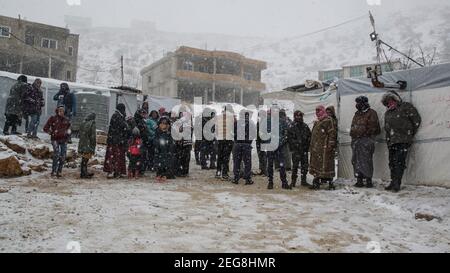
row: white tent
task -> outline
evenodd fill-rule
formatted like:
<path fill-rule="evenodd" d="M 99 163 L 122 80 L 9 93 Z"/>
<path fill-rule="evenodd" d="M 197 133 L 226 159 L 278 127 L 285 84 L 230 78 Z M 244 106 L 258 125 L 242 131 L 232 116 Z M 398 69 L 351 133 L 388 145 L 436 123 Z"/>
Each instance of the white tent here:
<path fill-rule="evenodd" d="M 404 100 L 412 103 L 418 110 L 422 118 L 422 124 L 417 134 L 408 159 L 404 180 L 408 184 L 438 186 L 450 187 L 450 172 L 448 171 L 450 150 L 450 64 L 442 64 L 429 67 L 387 73 L 380 78 L 381 82 L 394 83 L 400 80 L 407 81 L 408 87 L 404 90 L 398 92 Z M 386 90 L 372 87 L 370 79 L 344 79 L 339 82 L 337 95 L 338 100 L 339 136 L 340 147 L 338 176 L 344 178 L 353 178 L 353 169 L 351 161 L 352 154 L 350 145 L 351 141 L 349 134 L 351 124 L 355 109 L 355 97 L 362 95 L 367 96 L 373 109 L 377 111 L 382 128 L 382 133 L 377 138 L 376 151 L 374 156 L 375 178 L 390 180 L 390 174 L 388 164 L 388 153 L 384 130 L 384 114 L 386 110 L 381 101 L 382 96 Z"/>

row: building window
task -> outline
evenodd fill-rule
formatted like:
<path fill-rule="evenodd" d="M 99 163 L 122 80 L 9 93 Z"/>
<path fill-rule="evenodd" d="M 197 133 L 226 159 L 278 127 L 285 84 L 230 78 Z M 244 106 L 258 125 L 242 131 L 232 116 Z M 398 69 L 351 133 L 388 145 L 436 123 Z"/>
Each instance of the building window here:
<path fill-rule="evenodd" d="M 350 77 L 361 77 L 363 76 L 365 72 L 363 67 L 359 66 L 355 67 L 351 67 L 350 72 Z"/>
<path fill-rule="evenodd" d="M 206 73 L 208 73 L 208 69 L 207 65 L 202 64 L 201 63 L 198 67 L 199 72 Z"/>
<path fill-rule="evenodd" d="M 150 84 L 152 83 L 152 77 L 150 76 L 148 76 L 147 80 L 149 85 Z"/>
<path fill-rule="evenodd" d="M 6 26 L 0 26 L 0 37 L 3 37 L 10 38 L 10 27 Z"/>
<path fill-rule="evenodd" d="M 58 47 L 58 41 L 56 40 L 45 38 L 42 39 L 42 43 L 41 47 L 46 48 L 53 49 L 57 49 Z"/>
<path fill-rule="evenodd" d="M 253 74 L 251 73 L 245 72 L 244 74 L 244 78 L 249 81 L 253 81 Z"/>
<path fill-rule="evenodd" d="M 190 61 L 184 61 L 183 66 L 183 70 L 193 71 L 194 69 L 194 64 Z"/>
<path fill-rule="evenodd" d="M 25 38 L 25 42 L 27 45 L 34 46 L 34 36 L 30 34 L 26 34 Z"/>
<path fill-rule="evenodd" d="M 66 74 L 66 79 L 67 81 L 71 81 L 72 79 L 72 75 L 70 70 L 68 70 Z"/>
<path fill-rule="evenodd" d="M 70 56 L 73 56 L 73 47 L 69 46 L 71 47 L 68 47 L 68 52 Z"/>

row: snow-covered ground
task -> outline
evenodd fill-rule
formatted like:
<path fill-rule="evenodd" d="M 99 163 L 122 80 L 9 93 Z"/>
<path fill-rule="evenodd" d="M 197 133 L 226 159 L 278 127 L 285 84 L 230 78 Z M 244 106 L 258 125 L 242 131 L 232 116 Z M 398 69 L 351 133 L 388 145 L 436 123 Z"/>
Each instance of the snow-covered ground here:
<path fill-rule="evenodd" d="M 351 181 L 341 181 L 336 191 L 323 190 L 318 192 L 302 189 L 287 191 L 281 190 L 278 179 L 276 190 L 269 192 L 266 188 L 266 179 L 256 176 L 254 186 L 234 185 L 227 182 L 215 180 L 213 171 L 202 171 L 193 164 L 191 177 L 162 184 L 155 183 L 153 175 L 137 180 L 108 180 L 100 170 L 96 170 L 96 180 L 82 181 L 77 178 L 78 170 L 66 169 L 62 180 L 51 179 L 48 173 L 13 179 L 0 179 L 0 217 L 0 252 L 68 252 L 67 247 L 79 243 L 82 252 L 363 252 L 377 251 L 378 245 L 381 252 L 450 252 L 450 189 L 407 186 L 399 195 L 381 190 L 384 185 L 380 180 L 376 189 L 354 189 Z M 438 217 L 431 221 L 415 220 L 416 213 L 422 213 Z"/>

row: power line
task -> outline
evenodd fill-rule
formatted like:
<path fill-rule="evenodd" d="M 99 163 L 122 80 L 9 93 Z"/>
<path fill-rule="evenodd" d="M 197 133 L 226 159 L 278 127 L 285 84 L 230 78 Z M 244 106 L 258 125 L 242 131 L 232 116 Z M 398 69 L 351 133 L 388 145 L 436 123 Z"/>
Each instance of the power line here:
<path fill-rule="evenodd" d="M 310 36 L 330 30 L 350 23 L 353 22 L 366 18 L 366 15 L 361 15 L 361 16 L 348 20 L 332 26 L 327 27 L 311 32 L 291 37 L 288 37 L 283 39 L 278 42 L 270 43 L 265 45 L 263 44 L 258 44 L 256 45 L 243 50 L 244 52 L 248 50 L 260 48 L 264 47 L 268 47 L 279 44 L 279 43 L 297 39 L 306 37 Z"/>

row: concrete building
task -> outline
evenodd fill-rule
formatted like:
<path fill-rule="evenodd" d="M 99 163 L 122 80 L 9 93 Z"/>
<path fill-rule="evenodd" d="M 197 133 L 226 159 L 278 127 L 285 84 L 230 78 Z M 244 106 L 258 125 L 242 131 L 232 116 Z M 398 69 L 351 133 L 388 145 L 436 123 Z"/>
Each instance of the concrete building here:
<path fill-rule="evenodd" d="M 15 73 L 75 82 L 77 78 L 77 62 L 79 42 L 79 35 L 70 33 L 69 29 L 52 26 L 28 21 L 19 18 L 15 18 L 0 16 L 0 70 Z"/>
<path fill-rule="evenodd" d="M 204 103 L 213 102 L 221 102 L 238 103 L 243 105 L 258 104 L 260 93 L 265 90 L 266 86 L 261 81 L 261 71 L 267 68 L 266 62 L 246 58 L 239 54 L 231 52 L 219 51 L 210 51 L 192 48 L 183 46 L 174 52 L 167 54 L 167 56 L 153 64 L 141 70 L 141 75 L 143 78 L 143 92 L 150 95 L 163 96 L 178 98 L 188 103 L 192 103 L 195 97 L 202 97 Z"/>
<path fill-rule="evenodd" d="M 349 78 L 353 78 L 366 77 L 366 68 L 370 66 L 374 66 L 376 64 L 362 64 L 358 65 L 353 65 L 345 66 L 341 69 L 337 69 L 323 70 L 318 72 L 318 77 L 319 81 L 326 81 L 334 79 L 335 77 L 339 79 Z M 400 61 L 394 61 L 390 63 L 381 63 L 382 72 L 390 72 L 400 70 L 402 69 L 402 65 Z"/>

